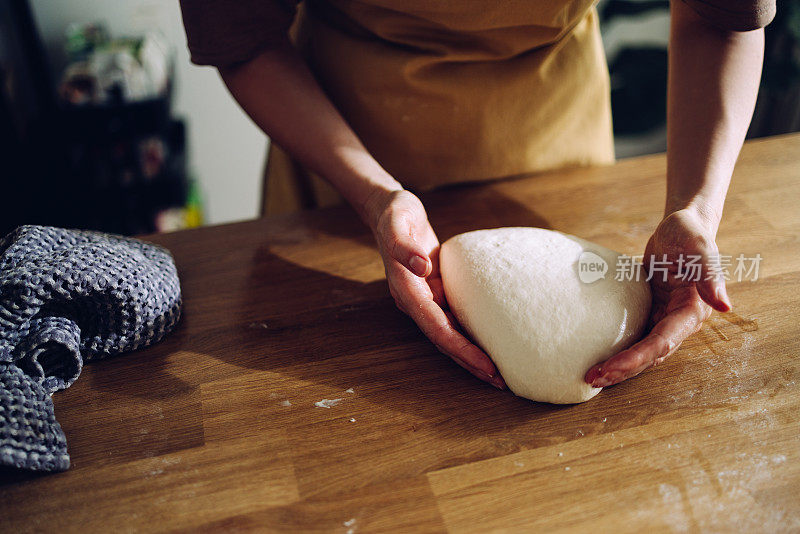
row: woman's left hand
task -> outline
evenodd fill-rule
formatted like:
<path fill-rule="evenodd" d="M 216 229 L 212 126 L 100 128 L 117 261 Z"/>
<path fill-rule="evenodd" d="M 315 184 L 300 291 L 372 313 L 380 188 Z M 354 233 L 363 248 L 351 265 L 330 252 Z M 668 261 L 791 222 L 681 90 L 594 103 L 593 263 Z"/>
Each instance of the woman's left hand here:
<path fill-rule="evenodd" d="M 644 258 L 645 272 L 652 273 L 650 281 L 653 299 L 650 320 L 651 330 L 642 340 L 605 361 L 592 367 L 585 375 L 585 381 L 595 387 L 606 387 L 630 378 L 659 363 L 672 354 L 687 337 L 698 330 L 714 309 L 727 313 L 731 308 L 720 266 L 718 249 L 715 242 L 717 221 L 703 214 L 701 210 L 691 207 L 676 211 L 665 217 L 647 243 Z M 697 269 L 687 264 L 693 257 Z"/>

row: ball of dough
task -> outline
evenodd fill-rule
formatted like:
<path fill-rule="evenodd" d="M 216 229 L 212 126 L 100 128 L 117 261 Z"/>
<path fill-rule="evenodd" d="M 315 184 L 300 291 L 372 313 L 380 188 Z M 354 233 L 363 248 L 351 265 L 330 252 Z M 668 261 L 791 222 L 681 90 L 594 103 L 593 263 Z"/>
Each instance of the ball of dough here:
<path fill-rule="evenodd" d="M 510 389 L 517 395 L 538 401 L 554 403 L 576 403 L 589 400 L 601 390 L 584 383 L 583 377 L 591 366 L 630 346 L 641 337 L 650 311 L 651 293 L 641 266 L 636 266 L 630 279 L 617 280 L 617 252 L 570 235 L 538 228 L 518 227 L 474 231 L 455 236 L 442 245 L 440 255 L 441 273 L 446 297 L 450 308 L 462 326 L 495 362 Z"/>

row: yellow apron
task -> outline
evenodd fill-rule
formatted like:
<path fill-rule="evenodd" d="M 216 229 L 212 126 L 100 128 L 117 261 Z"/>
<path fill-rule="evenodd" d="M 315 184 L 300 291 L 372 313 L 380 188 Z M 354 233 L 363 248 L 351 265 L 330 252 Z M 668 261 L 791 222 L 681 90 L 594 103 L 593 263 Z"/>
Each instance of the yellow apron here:
<path fill-rule="evenodd" d="M 608 74 L 593 0 L 560 1 L 508 0 L 491 2 L 484 0 L 321 0 L 302 3 L 291 35 L 324 90 L 377 161 L 407 188 L 419 192 L 447 184 L 499 179 L 568 166 L 604 164 L 614 162 Z M 271 214 L 340 202 L 337 192 L 319 178 L 308 174 L 275 145 L 271 146 L 266 173 L 265 213 Z"/>

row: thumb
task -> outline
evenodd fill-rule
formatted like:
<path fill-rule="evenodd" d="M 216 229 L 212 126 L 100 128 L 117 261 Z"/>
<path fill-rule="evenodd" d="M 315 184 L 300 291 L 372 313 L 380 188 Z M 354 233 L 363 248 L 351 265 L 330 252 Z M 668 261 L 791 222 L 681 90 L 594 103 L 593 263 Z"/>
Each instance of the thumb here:
<path fill-rule="evenodd" d="M 417 276 L 426 278 L 432 271 L 432 262 L 428 254 L 416 239 L 413 225 L 402 215 L 392 217 L 388 230 L 388 237 L 387 250 L 392 257 Z"/>
<path fill-rule="evenodd" d="M 726 289 L 724 272 L 721 266 L 719 254 L 702 254 L 702 273 L 701 278 L 696 284 L 697 289 L 700 296 L 706 303 L 719 312 L 727 312 L 731 310 L 732 305 Z"/>

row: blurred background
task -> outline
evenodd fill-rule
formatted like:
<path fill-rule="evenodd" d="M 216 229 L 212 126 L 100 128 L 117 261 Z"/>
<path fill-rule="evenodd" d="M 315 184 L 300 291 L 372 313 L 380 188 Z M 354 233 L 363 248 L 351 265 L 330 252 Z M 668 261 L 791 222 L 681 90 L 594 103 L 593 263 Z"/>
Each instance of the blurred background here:
<path fill-rule="evenodd" d="M 20 224 L 29 223 L 88 228 L 127 234 L 162 231 L 255 218 L 260 215 L 262 178 L 268 140 L 242 113 L 227 92 L 214 69 L 197 67 L 190 64 L 177 0 L 0 0 L 0 236 Z M 602 0 L 598 4 L 612 83 L 612 104 L 617 158 L 624 158 L 666 150 L 665 119 L 669 1 L 656 0 Z M 777 18 L 766 30 L 767 47 L 761 88 L 749 138 L 800 131 L 800 0 L 779 1 Z"/>

